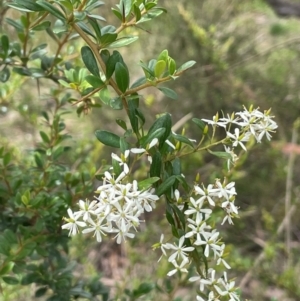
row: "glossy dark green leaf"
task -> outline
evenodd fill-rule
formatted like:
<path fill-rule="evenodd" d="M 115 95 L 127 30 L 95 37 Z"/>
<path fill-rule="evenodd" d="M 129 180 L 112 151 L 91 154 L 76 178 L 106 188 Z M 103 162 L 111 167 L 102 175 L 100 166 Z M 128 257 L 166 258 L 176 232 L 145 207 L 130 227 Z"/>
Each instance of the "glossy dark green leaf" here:
<path fill-rule="evenodd" d="M 172 123 L 171 116 L 169 113 L 165 113 L 156 120 L 150 128 L 148 132 L 147 136 L 151 135 L 153 132 L 160 128 L 164 128 L 166 129 L 165 133 L 161 136 L 159 140 L 160 145 L 160 149 L 162 147 L 165 141 L 169 136 L 171 132 Z"/>
<path fill-rule="evenodd" d="M 161 176 L 162 162 L 161 154 L 158 152 L 157 152 L 153 155 L 152 159 L 152 163 L 150 167 L 150 177 L 159 177 Z"/>
<path fill-rule="evenodd" d="M 96 35 L 94 33 L 86 23 L 82 21 L 78 21 L 80 22 L 77 22 L 77 25 L 86 33 L 91 36 L 95 39 L 97 39 Z"/>
<path fill-rule="evenodd" d="M 120 10 L 125 14 L 124 16 L 126 19 L 129 14 L 130 14 L 132 6 L 132 0 L 121 0 L 120 5 Z"/>
<path fill-rule="evenodd" d="M 180 158 L 175 158 L 172 163 L 173 170 L 172 170 L 174 175 L 181 175 L 181 163 Z"/>
<path fill-rule="evenodd" d="M 145 147 L 148 143 L 150 143 L 154 138 L 158 138 L 158 139 L 163 136 L 166 131 L 166 129 L 164 128 L 160 128 L 158 129 L 153 132 L 152 132 L 149 134 L 147 136 L 144 143 L 143 143 Z"/>
<path fill-rule="evenodd" d="M 133 290 L 133 298 L 136 299 L 137 299 L 142 296 L 150 293 L 156 286 L 154 283 L 141 283 L 137 289 Z"/>
<path fill-rule="evenodd" d="M 120 137 L 110 132 L 103 130 L 96 130 L 95 133 L 95 135 L 100 142 L 104 144 L 112 147 L 119 148 L 120 146 Z"/>
<path fill-rule="evenodd" d="M 158 89 L 166 96 L 172 99 L 177 100 L 178 98 L 178 97 L 177 93 L 173 90 L 169 88 L 165 87 L 159 87 Z"/>
<path fill-rule="evenodd" d="M 135 17 L 136 22 L 138 22 L 141 18 L 141 12 L 139 6 L 136 4 L 134 4 L 133 7 L 133 9 Z"/>
<path fill-rule="evenodd" d="M 117 18 L 121 21 L 122 21 L 122 15 L 119 10 L 118 10 L 114 8 L 112 8 L 112 11 Z"/>
<path fill-rule="evenodd" d="M 107 48 L 118 48 L 126 46 L 131 44 L 137 40 L 138 40 L 138 36 L 133 36 L 129 37 L 123 37 L 109 44 Z"/>
<path fill-rule="evenodd" d="M 120 140 L 120 149 L 123 155 L 125 152 L 125 151 L 129 149 L 130 147 L 130 146 L 127 142 L 124 137 L 121 137 Z"/>
<path fill-rule="evenodd" d="M 47 287 L 42 287 L 38 289 L 35 291 L 35 297 L 37 298 L 41 297 L 45 295 L 48 289 Z"/>
<path fill-rule="evenodd" d="M 93 88 L 97 88 L 104 87 L 105 85 L 105 84 L 99 77 L 92 75 L 87 75 L 85 78 L 85 79 Z"/>
<path fill-rule="evenodd" d="M 115 67 L 117 62 L 120 62 L 120 57 L 118 53 L 114 51 L 112 55 L 108 58 L 106 65 L 106 78 L 108 79 L 112 76 L 115 71 Z"/>
<path fill-rule="evenodd" d="M 194 147 L 193 143 L 186 137 L 178 134 L 174 134 L 171 136 L 173 136 L 175 140 L 179 141 L 188 145 L 192 147 Z"/>
<path fill-rule="evenodd" d="M 127 130 L 127 126 L 124 120 L 120 119 L 116 119 L 116 122 L 119 126 L 125 130 Z"/>
<path fill-rule="evenodd" d="M 171 176 L 164 181 L 158 188 L 156 192 L 157 195 L 160 196 L 164 194 L 168 189 L 172 187 L 172 185 L 175 183 L 176 177 L 173 175 Z"/>
<path fill-rule="evenodd" d="M 0 72 L 0 81 L 3 82 L 3 83 L 8 81 L 10 77 L 10 71 L 8 67 L 6 65 Z"/>
<path fill-rule="evenodd" d="M 93 27 L 94 31 L 98 41 L 99 42 L 102 35 L 101 32 L 101 27 L 97 21 L 98 20 L 96 20 L 89 15 L 87 15 L 89 24 Z"/>
<path fill-rule="evenodd" d="M 138 101 L 131 99 L 129 100 L 128 101 L 128 105 L 129 113 L 128 111 L 129 118 L 132 128 L 135 133 L 138 133 L 139 130 L 138 125 L 138 119 L 136 113 L 136 109 L 137 109 L 139 105 L 139 101 Z"/>
<path fill-rule="evenodd" d="M 118 35 L 116 34 L 118 33 L 107 33 L 103 35 L 100 38 L 101 45 L 102 47 L 106 47 L 106 46 L 111 44 L 112 43 L 116 40 Z"/>
<path fill-rule="evenodd" d="M 14 285 L 19 284 L 19 280 L 15 277 L 11 276 L 3 276 L 2 279 L 4 282 L 10 285 Z"/>
<path fill-rule="evenodd" d="M 185 220 L 185 216 L 183 212 L 179 209 L 177 205 L 171 204 L 171 206 L 174 212 L 178 216 L 181 223 L 183 229 L 185 229 L 185 224 L 186 224 Z"/>
<path fill-rule="evenodd" d="M 106 49 L 103 49 L 100 54 L 100 55 L 102 59 L 105 64 L 106 65 L 110 56 L 110 52 Z"/>
<path fill-rule="evenodd" d="M 45 21 L 37 25 L 32 28 L 33 31 L 41 31 L 45 30 L 51 26 L 51 22 L 49 21 Z"/>
<path fill-rule="evenodd" d="M 206 123 L 200 119 L 196 118 L 192 118 L 192 122 L 194 122 L 201 130 L 202 131 L 203 131 L 206 125 Z"/>
<path fill-rule="evenodd" d="M 208 149 L 208 152 L 217 157 L 228 160 L 232 159 L 232 155 L 231 154 L 227 152 L 223 152 L 217 151 L 215 152 Z"/>
<path fill-rule="evenodd" d="M 7 56 L 9 49 L 9 39 L 7 35 L 2 35 L 1 38 L 1 46 L 2 50 L 4 53 L 5 57 Z"/>
<path fill-rule="evenodd" d="M 99 77 L 99 69 L 97 63 L 97 62 L 91 49 L 87 46 L 83 46 L 81 49 L 81 53 L 82 59 L 84 63 L 87 68 L 94 76 Z"/>
<path fill-rule="evenodd" d="M 63 21 L 67 19 L 66 18 L 59 9 L 58 9 L 53 5 L 50 3 L 46 1 L 39 0 L 39 1 L 35 2 L 40 6 L 46 11 L 50 13 L 50 14 Z"/>
<path fill-rule="evenodd" d="M 196 63 L 196 61 L 192 61 L 194 60 L 190 61 L 189 61 L 185 63 L 180 67 L 178 68 L 177 72 L 183 71 L 188 69 L 195 65 Z"/>
<path fill-rule="evenodd" d="M 146 190 L 153 186 L 153 184 L 159 181 L 161 179 L 158 177 L 152 177 L 148 178 L 144 180 L 139 182 L 138 185 L 139 190 Z"/>
<path fill-rule="evenodd" d="M 117 62 L 115 68 L 115 77 L 118 88 L 122 91 L 121 92 L 125 93 L 129 86 L 129 81 L 130 81 L 129 77 L 129 73 L 127 68 L 123 63 Z"/>

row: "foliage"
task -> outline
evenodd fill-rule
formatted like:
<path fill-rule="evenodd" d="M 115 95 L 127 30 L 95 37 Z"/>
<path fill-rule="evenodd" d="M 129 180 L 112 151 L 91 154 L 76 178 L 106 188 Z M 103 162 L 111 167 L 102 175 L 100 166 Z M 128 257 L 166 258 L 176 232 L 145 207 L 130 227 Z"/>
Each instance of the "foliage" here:
<path fill-rule="evenodd" d="M 222 213 L 229 204 L 236 212 L 227 214 L 227 221 L 236 216 L 237 210 L 234 205 L 235 190 L 230 178 L 235 174 L 231 164 L 235 162 L 236 156 L 234 152 L 238 147 L 249 150 L 256 139 L 260 143 L 261 137 L 276 128 L 274 123 L 264 131 L 258 126 L 271 119 L 269 112 L 261 113 L 252 108 L 231 116 L 216 114 L 213 120 L 205 120 L 213 126 L 211 132 L 203 120 L 194 117 L 196 143 L 187 138 L 184 129 L 180 135 L 172 132 L 174 115 L 160 114 L 149 127 L 150 115 L 144 113 L 140 91 L 152 86 L 171 99 L 179 99 L 174 90 L 161 85 L 168 81 L 173 82 L 195 63 L 193 59 L 179 67 L 167 50 L 160 51 L 156 46 L 154 57 L 138 62 L 144 75 L 133 83 L 132 64 L 127 62 L 126 53 L 122 48 L 136 41 L 138 37 L 131 34 L 130 27 L 138 28 L 162 14 L 164 10 L 151 1 L 122 1 L 111 11 L 115 18 L 114 25 L 106 25 L 99 13 L 103 7 L 101 1 L 16 1 L 9 2 L 9 7 L 20 12 L 17 18 L 8 18 L 7 22 L 17 33 L 16 38 L 6 33 L 1 38 L 1 82 L 15 82 L 16 74 L 24 78 L 34 78 L 44 94 L 46 80 L 53 87 L 48 94 L 52 105 L 41 112 L 45 128 L 39 129 L 40 143 L 24 158 L 9 146 L 2 148 L 3 176 L 3 206 L 3 245 L 15 246 L 17 251 L 3 249 L 3 280 L 10 284 L 19 283 L 36 283 L 38 287 L 37 294 L 45 294 L 52 300 L 64 298 L 68 300 L 79 296 L 92 299 L 97 295 L 107 298 L 108 292 L 97 279 L 76 279 L 67 258 L 68 251 L 66 234 L 60 228 L 70 228 L 70 233 L 77 233 L 76 223 L 89 224 L 84 233 L 91 232 L 99 220 L 90 221 L 83 212 L 94 214 L 95 203 L 80 200 L 91 195 L 96 178 L 110 186 L 120 176 L 118 187 L 144 193 L 158 197 L 166 202 L 166 216 L 175 239 L 185 237 L 184 244 L 195 249 L 189 259 L 191 264 L 189 270 L 194 266 L 203 279 L 210 277 L 208 268 L 213 262 L 202 243 L 195 247 L 195 236 L 187 235 L 191 224 L 187 222 L 189 206 L 193 207 L 192 198 L 199 198 L 199 189 L 207 192 L 213 188 L 211 204 L 205 198 L 204 220 L 208 218 L 208 211 L 214 209 L 208 225 L 213 228 L 222 220 Z M 111 128 L 96 130 L 95 135 L 103 144 L 117 149 L 119 156 L 113 153 L 111 165 L 103 161 L 98 170 L 87 168 L 87 161 L 82 160 L 82 156 L 90 157 L 88 153 L 76 152 L 62 118 L 70 104 L 77 107 L 78 115 L 90 113 L 93 108 L 120 110 L 126 112 L 128 119 L 120 118 L 116 120 L 119 129 L 113 132 Z M 227 72 L 236 52 L 234 40 L 224 36 L 219 39 L 213 27 L 198 26 L 184 8 L 179 6 L 179 12 L 202 47 L 201 51 L 200 66 L 213 66 L 216 78 Z M 230 171 L 214 171 L 210 186 L 202 186 L 198 176 L 183 177 L 182 172 L 189 162 L 185 157 L 206 150 L 212 155 L 229 164 Z M 132 290 L 124 290 L 129 299 L 135 300 L 155 289 L 153 283 L 141 283 Z M 243 86 L 242 72 L 240 77 L 228 77 L 228 83 L 221 89 L 201 89 L 202 96 L 207 90 L 210 96 L 222 94 L 231 84 L 234 88 Z M 287 68 L 281 67 L 274 78 L 274 85 L 284 85 L 284 76 L 288 75 Z M 110 220 L 105 221 L 103 232 L 114 233 L 116 226 L 109 225 L 115 218 L 114 211 Z M 36 44 L 36 37 L 44 37 L 45 32 L 54 40 L 49 44 Z M 274 73 L 272 61 L 280 59 L 281 55 L 273 55 L 266 76 Z M 178 245 L 162 242 L 154 247 L 165 247 L 169 252 Z M 222 188 L 231 192 L 226 204 L 220 195 Z M 212 106 L 213 114 L 223 106 L 218 99 Z M 246 155 L 243 149 L 239 154 L 238 169 Z M 218 280 L 219 286 L 233 285 L 224 278 Z M 66 215 L 68 207 L 72 208 L 64 226 L 61 218 Z M 100 202 L 102 192 L 108 193 L 99 186 L 97 196 Z M 216 245 L 216 254 L 223 246 L 219 238 Z M 222 173 L 226 175 L 225 181 L 215 180 Z M 53 42 L 56 44 L 53 54 L 48 54 Z M 191 103 L 181 101 L 182 108 L 187 108 Z M 222 145 L 234 147 L 223 152 Z M 100 233 L 94 230 L 98 240 L 102 240 Z M 77 202 L 79 203 L 79 211 L 73 211 Z M 18 261 L 19 249 L 24 257 Z M 184 266 L 180 266 L 176 266 L 184 274 Z M 241 126 L 240 131 L 233 131 L 236 126 Z M 198 291 L 199 298 L 205 297 L 202 292 Z M 223 295 L 224 300 L 230 296 L 228 292 Z M 191 178 L 195 181 L 194 185 L 188 184 Z M 89 167 L 94 164 L 87 157 Z M 23 269 L 16 270 L 25 261 Z M 62 275 L 62 282 L 57 281 L 58 276 Z M 78 166 L 72 166 L 77 161 L 82 163 Z M 45 255 L 37 249 L 47 250 Z M 188 86 L 197 81 L 189 80 Z M 142 170 L 138 174 L 133 171 L 137 169 Z M 12 89 L 9 83 L 6 92 Z M 227 112 L 228 102 L 223 108 Z M 289 52 L 282 53 L 290 58 Z M 213 288 L 214 294 L 221 293 Z"/>

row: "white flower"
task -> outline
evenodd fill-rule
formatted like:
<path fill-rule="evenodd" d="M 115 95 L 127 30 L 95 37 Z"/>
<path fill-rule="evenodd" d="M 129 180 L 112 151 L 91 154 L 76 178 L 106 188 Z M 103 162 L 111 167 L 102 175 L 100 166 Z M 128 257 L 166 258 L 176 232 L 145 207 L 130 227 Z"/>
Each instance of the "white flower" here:
<path fill-rule="evenodd" d="M 196 185 L 194 188 L 196 193 L 196 195 L 201 195 L 200 199 L 197 200 L 197 202 L 200 202 L 206 199 L 211 206 L 215 206 L 215 203 L 212 197 L 215 196 L 216 189 L 214 189 L 212 184 L 209 184 L 207 188 L 206 189 L 203 185 L 203 189 Z"/>
<path fill-rule="evenodd" d="M 93 221 L 92 220 L 90 221 L 91 225 L 87 228 L 82 231 L 82 233 L 87 233 L 94 232 L 94 235 L 92 236 L 96 236 L 97 241 L 100 242 L 102 241 L 102 235 L 105 235 L 104 231 L 107 232 L 108 232 L 111 230 L 110 227 L 101 225 L 101 224 L 104 219 L 105 218 L 100 218 L 96 223 Z"/>
<path fill-rule="evenodd" d="M 129 172 L 129 168 L 126 162 L 128 157 L 130 153 L 129 149 L 128 151 L 127 149 L 124 154 L 121 154 L 121 157 L 120 157 L 113 153 L 111 155 L 112 159 L 113 159 L 120 163 L 118 164 L 121 166 L 123 166 L 123 169 L 126 174 L 130 173 Z"/>
<path fill-rule="evenodd" d="M 167 256 L 165 249 L 169 249 L 169 247 L 167 246 L 168 245 L 163 243 L 164 235 L 165 234 L 161 234 L 160 241 L 160 246 L 162 253 L 162 254 L 158 261 L 159 262 L 163 256 L 163 255 L 166 256 Z"/>
<path fill-rule="evenodd" d="M 245 142 L 249 141 L 249 134 L 245 133 L 240 135 L 240 131 L 239 128 L 235 128 L 234 133 L 236 134 L 233 134 L 229 132 L 227 132 L 227 137 L 228 137 L 233 140 L 232 146 L 235 147 L 237 147 L 239 144 L 246 152 L 247 150 L 245 146 L 242 142 Z"/>
<path fill-rule="evenodd" d="M 209 257 L 210 248 L 212 249 L 214 253 L 218 252 L 222 249 L 221 248 L 217 243 L 217 241 L 219 234 L 220 233 L 215 231 L 217 230 L 213 230 L 213 232 L 209 233 L 206 232 L 202 234 L 202 235 L 204 239 L 198 240 L 193 243 L 196 245 L 205 245 L 205 248 L 204 253 L 205 257 Z"/>
<path fill-rule="evenodd" d="M 224 145 L 225 151 L 227 153 L 231 156 L 231 158 L 227 160 L 227 166 L 228 170 L 230 170 L 230 166 L 231 164 L 233 165 L 238 161 L 238 157 L 231 148 Z"/>
<path fill-rule="evenodd" d="M 96 205 L 96 201 L 89 202 L 91 201 L 87 200 L 84 202 L 83 200 L 79 200 L 78 204 L 80 209 L 81 210 L 77 212 L 77 215 L 82 216 L 84 221 L 91 221 L 91 214 L 95 215 Z"/>
<path fill-rule="evenodd" d="M 183 235 L 179 240 L 178 246 L 174 244 L 167 243 L 167 248 L 175 250 L 175 252 L 169 257 L 168 261 L 171 262 L 175 260 L 177 257 L 177 260 L 180 256 L 184 261 L 188 261 L 187 252 L 190 252 L 194 250 L 194 247 L 187 247 L 183 246 L 185 238 Z"/>
<path fill-rule="evenodd" d="M 215 195 L 219 197 L 217 198 L 222 198 L 223 196 L 226 200 L 230 200 L 230 198 L 236 195 L 235 184 L 235 182 L 231 182 L 226 185 L 227 186 L 222 185 L 219 179 L 217 179 L 215 183 L 215 184 L 217 187 L 214 192 L 217 194 Z"/>
<path fill-rule="evenodd" d="M 212 210 L 210 209 L 203 209 L 202 207 L 204 202 L 203 198 L 202 200 L 200 199 L 196 201 L 195 200 L 194 198 L 190 197 L 190 201 L 191 205 L 190 204 L 189 209 L 184 212 L 187 215 L 191 215 L 195 213 L 200 215 L 204 214 L 208 216 L 212 213 Z"/>
<path fill-rule="evenodd" d="M 67 210 L 69 217 L 64 219 L 69 223 L 63 225 L 62 228 L 63 229 L 69 229 L 69 236 L 72 235 L 74 235 L 78 233 L 78 226 L 81 227 L 85 227 L 86 225 L 86 223 L 85 222 L 77 221 L 77 219 L 81 216 L 75 213 L 74 215 L 72 211 L 70 208 Z"/>
<path fill-rule="evenodd" d="M 226 125 L 229 123 L 227 122 L 229 121 L 225 120 L 218 119 L 218 117 L 216 114 L 214 117 L 213 115 L 213 120 L 203 119 L 202 120 L 207 123 L 213 126 L 218 126 L 226 128 Z"/>
<path fill-rule="evenodd" d="M 188 272 L 186 268 L 184 268 L 188 262 L 188 260 L 183 260 L 179 266 L 178 264 L 174 259 L 172 262 L 173 266 L 174 264 L 175 269 L 170 271 L 170 272 L 167 273 L 168 276 L 172 276 L 173 275 L 178 271 L 185 273 L 189 273 Z"/>

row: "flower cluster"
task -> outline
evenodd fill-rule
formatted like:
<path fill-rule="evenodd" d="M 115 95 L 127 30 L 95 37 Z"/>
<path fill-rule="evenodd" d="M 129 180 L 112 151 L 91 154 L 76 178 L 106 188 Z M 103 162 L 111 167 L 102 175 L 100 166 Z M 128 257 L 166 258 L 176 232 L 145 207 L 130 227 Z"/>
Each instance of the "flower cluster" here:
<path fill-rule="evenodd" d="M 162 235 L 159 245 L 162 251 L 162 256 L 168 257 L 168 261 L 173 264 L 174 269 L 168 272 L 168 276 L 172 276 L 179 271 L 182 273 L 187 273 L 187 267 L 191 262 L 190 258 L 192 258 L 191 253 L 195 250 L 200 251 L 207 260 L 211 262 L 215 261 L 216 265 L 222 264 L 226 269 L 230 269 L 229 264 L 224 260 L 225 244 L 221 241 L 220 234 L 214 226 L 214 223 L 210 222 L 212 210 L 215 206 L 221 207 L 226 214 L 222 224 L 226 221 L 233 225 L 232 218 L 238 216 L 238 209 L 234 204 L 236 193 L 234 181 L 228 184 L 224 181 L 222 184 L 218 178 L 214 184 L 209 184 L 207 187 L 195 185 L 192 196 L 190 196 L 188 203 L 188 208 L 184 210 L 184 214 L 187 216 L 185 234 L 179 238 L 178 244 L 164 243 L 164 235 Z M 189 281 L 198 281 L 200 294 L 198 295 L 197 300 L 202 301 L 206 291 L 209 291 L 208 296 L 209 300 L 218 300 L 216 296 L 228 296 L 232 300 L 239 300 L 234 286 L 234 282 L 228 282 L 226 272 L 222 277 L 215 279 L 216 272 L 212 267 L 206 271 L 201 271 L 199 266 L 198 276 L 191 277 Z M 179 192 L 175 190 L 176 199 L 180 200 Z"/>
<path fill-rule="evenodd" d="M 79 232 L 79 228 L 83 228 L 82 233 L 88 233 L 93 232 L 98 242 L 102 242 L 102 236 L 108 233 L 115 233 L 117 244 L 127 237 L 134 238 L 134 233 L 130 232 L 132 228 L 136 230 L 141 221 L 139 218 L 142 213 L 151 211 L 159 197 L 153 194 L 153 189 L 139 190 L 137 180 L 132 183 L 123 184 L 122 181 L 126 176 L 128 171 L 127 163 L 121 162 L 124 169 L 116 179 L 110 172 L 106 171 L 103 180 L 103 184 L 97 189 L 96 193 L 98 194 L 92 202 L 80 200 L 78 204 L 80 210 L 73 213 L 71 209 L 68 209 L 69 218 L 64 219 L 68 222 L 61 227 L 64 229 L 69 229 L 69 235 L 74 235 Z M 114 155 L 113 159 L 117 159 Z"/>
<path fill-rule="evenodd" d="M 248 151 L 244 143 L 249 141 L 251 137 L 254 137 L 257 143 L 261 142 L 264 135 L 269 140 L 271 140 L 271 133 L 275 132 L 276 128 L 278 127 L 276 122 L 273 120 L 274 116 L 270 116 L 270 110 L 263 112 L 259 111 L 259 109 L 255 109 L 251 108 L 248 111 L 245 107 L 244 110 L 240 112 L 234 113 L 230 116 L 219 118 L 218 114 L 213 117 L 213 120 L 201 119 L 215 128 L 217 126 L 225 128 L 227 138 L 225 141 L 226 144 L 230 144 L 232 148 L 225 145 L 224 144 L 225 150 L 230 156 L 230 158 L 228 161 L 228 169 L 230 169 L 230 164 L 234 164 L 238 159 L 233 150 L 239 145 L 243 150 Z M 233 132 L 230 131 L 233 124 L 235 127 Z"/>

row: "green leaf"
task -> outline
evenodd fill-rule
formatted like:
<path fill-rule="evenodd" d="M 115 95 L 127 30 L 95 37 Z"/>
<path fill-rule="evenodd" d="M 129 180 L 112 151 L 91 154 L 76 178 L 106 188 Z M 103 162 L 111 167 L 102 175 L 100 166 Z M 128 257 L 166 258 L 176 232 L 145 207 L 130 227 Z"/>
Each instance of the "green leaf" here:
<path fill-rule="evenodd" d="M 128 37 L 123 37 L 111 43 L 110 44 L 107 48 L 118 48 L 129 45 L 136 41 L 137 39 L 138 41 L 138 36 L 130 36 Z"/>
<path fill-rule="evenodd" d="M 110 100 L 111 98 L 110 93 L 107 87 L 106 87 L 102 89 L 101 89 L 99 93 L 100 100 L 105 104 L 108 105 L 110 104 Z"/>
<path fill-rule="evenodd" d="M 6 153 L 3 157 L 3 165 L 6 166 L 10 163 L 11 159 L 11 153 Z"/>
<path fill-rule="evenodd" d="M 125 18 L 130 14 L 132 6 L 132 0 L 121 0 L 120 5 L 120 9 L 122 12 L 124 7 L 124 11 L 125 15 L 124 16 Z"/>
<path fill-rule="evenodd" d="M 158 60 L 156 63 L 154 70 L 155 77 L 159 78 L 164 72 L 166 67 L 166 62 L 163 60 Z"/>
<path fill-rule="evenodd" d="M 160 177 L 161 175 L 162 161 L 161 154 L 158 152 L 157 152 L 153 155 L 152 159 L 152 163 L 150 167 L 150 177 Z"/>
<path fill-rule="evenodd" d="M 168 64 L 168 70 L 171 76 L 172 75 L 176 72 L 176 63 L 174 59 L 170 58 L 169 57 Z"/>
<path fill-rule="evenodd" d="M 122 21 L 122 15 L 119 10 L 118 10 L 114 8 L 111 9 L 115 16 L 121 21 Z"/>
<path fill-rule="evenodd" d="M 48 289 L 47 287 L 42 287 L 38 289 L 35 291 L 35 297 L 37 298 L 41 297 L 45 295 Z"/>
<path fill-rule="evenodd" d="M 67 19 L 65 17 L 61 12 L 61 11 L 56 8 L 56 7 L 49 3 L 50 2 L 40 0 L 40 1 L 35 2 L 40 6 L 46 11 L 48 12 L 57 18 L 63 21 Z"/>
<path fill-rule="evenodd" d="M 178 72 L 186 70 L 190 68 L 196 64 L 196 61 L 190 60 L 192 61 L 189 61 L 185 63 L 180 67 L 179 68 L 177 71 Z"/>
<path fill-rule="evenodd" d="M 9 49 L 9 39 L 7 35 L 2 35 L 1 38 L 1 46 L 3 53 L 4 51 L 5 57 L 6 57 L 8 53 Z"/>
<path fill-rule="evenodd" d="M 118 87 L 123 93 L 125 93 L 129 86 L 129 81 L 130 81 L 129 77 L 129 73 L 127 68 L 123 63 L 117 62 L 115 68 L 115 76 Z"/>
<path fill-rule="evenodd" d="M 110 107 L 114 109 L 115 110 L 119 110 L 123 109 L 123 106 L 122 97 L 115 97 L 117 98 L 110 99 L 109 103 Z"/>
<path fill-rule="evenodd" d="M 160 196 L 164 194 L 175 182 L 176 178 L 177 177 L 173 175 L 171 176 L 164 181 L 158 188 L 156 192 L 157 195 Z"/>
<path fill-rule="evenodd" d="M 104 88 L 105 84 L 99 77 L 92 75 L 87 75 L 85 78 L 86 81 L 94 88 L 99 88 L 103 86 Z"/>
<path fill-rule="evenodd" d="M 168 53 L 168 49 L 167 51 L 166 49 L 162 51 L 159 55 L 157 61 L 163 60 L 166 64 L 168 61 L 169 56 Z"/>
<path fill-rule="evenodd" d="M 192 147 L 194 147 L 193 143 L 186 137 L 178 134 L 172 134 L 172 135 L 174 138 L 176 140 L 186 144 Z"/>
<path fill-rule="evenodd" d="M 23 32 L 24 30 L 24 29 L 23 25 L 18 22 L 13 20 L 14 19 L 6 18 L 6 22 L 10 25 L 14 27 L 18 32 Z"/>
<path fill-rule="evenodd" d="M 145 76 L 144 76 L 140 78 L 133 83 L 130 88 L 135 88 L 142 85 L 143 84 L 147 82 L 147 80 Z"/>
<path fill-rule="evenodd" d="M 169 113 L 165 113 L 167 114 L 164 114 L 157 119 L 150 128 L 148 132 L 147 136 L 149 136 L 155 131 L 160 128 L 164 128 L 166 129 L 165 133 L 161 136 L 159 140 L 160 147 L 161 149 L 165 141 L 169 136 L 171 132 L 172 123 L 171 116 Z"/>
<path fill-rule="evenodd" d="M 134 4 L 133 8 L 136 22 L 138 22 L 141 18 L 141 11 L 138 5 L 136 4 Z"/>
<path fill-rule="evenodd" d="M 172 164 L 173 170 L 172 170 L 174 175 L 181 175 L 181 164 L 180 157 L 179 159 L 178 157 L 174 159 Z"/>
<path fill-rule="evenodd" d="M 95 135 L 99 141 L 106 145 L 117 148 L 120 148 L 120 137 L 110 132 L 103 130 L 96 130 L 95 133 Z"/>
<path fill-rule="evenodd" d="M 40 135 L 44 143 L 50 143 L 50 140 L 48 136 L 45 132 L 41 131 L 40 130 Z"/>
<path fill-rule="evenodd" d="M 51 26 L 51 22 L 49 21 L 45 21 L 37 25 L 32 28 L 33 31 L 41 31 L 45 30 Z"/>
<path fill-rule="evenodd" d="M 0 271 L 0 276 L 4 275 L 10 272 L 12 269 L 14 265 L 14 263 L 12 262 L 5 262 L 7 263 L 3 263 L 1 266 Z"/>
<path fill-rule="evenodd" d="M 206 123 L 200 119 L 196 118 L 192 118 L 192 122 L 194 122 L 201 130 L 202 131 L 203 131 L 206 125 Z"/>
<path fill-rule="evenodd" d="M 120 149 L 123 155 L 125 152 L 125 151 L 129 149 L 130 147 L 128 143 L 127 142 L 124 137 L 121 137 L 120 140 Z"/>
<path fill-rule="evenodd" d="M 232 159 L 232 155 L 230 153 L 224 152 L 218 152 L 220 151 L 215 152 L 208 149 L 208 152 L 215 156 L 216 156 L 223 159 L 230 160 Z"/>
<path fill-rule="evenodd" d="M 174 90 L 164 87 L 159 87 L 158 89 L 166 96 L 172 99 L 176 100 L 178 99 L 178 95 L 177 94 Z"/>
<path fill-rule="evenodd" d="M 88 19 L 88 21 L 91 25 L 92 26 L 97 37 L 98 42 L 99 42 L 102 35 L 101 32 L 101 28 L 98 22 L 89 15 L 87 15 Z"/>
<path fill-rule="evenodd" d="M 112 55 L 108 58 L 106 65 L 106 78 L 108 79 L 112 76 L 115 71 L 115 67 L 117 62 L 119 62 L 123 61 L 123 60 L 120 54 L 116 51 L 114 51 Z"/>
<path fill-rule="evenodd" d="M 117 38 L 118 34 L 116 33 L 110 33 L 110 32 L 105 34 L 100 37 L 101 46 L 104 47 L 107 45 L 109 45 L 114 42 Z"/>
<path fill-rule="evenodd" d="M 97 62 L 91 49 L 87 46 L 83 46 L 81 49 L 81 53 L 82 59 L 85 65 L 90 72 L 97 77 L 99 77 L 99 69 L 97 63 Z"/>
<path fill-rule="evenodd" d="M 179 218 L 180 221 L 182 225 L 183 230 L 185 227 L 186 222 L 185 221 L 185 216 L 183 212 L 179 209 L 177 205 L 171 204 L 169 205 L 171 206 L 173 210 Z"/>
<path fill-rule="evenodd" d="M 10 77 L 10 71 L 8 67 L 6 65 L 0 72 L 0 81 L 3 82 L 3 83 L 8 81 Z"/>
<path fill-rule="evenodd" d="M 139 105 L 139 101 L 134 99 L 129 99 L 128 102 L 128 107 L 129 111 L 128 114 L 129 118 L 132 128 L 135 133 L 138 133 L 139 129 L 138 124 L 138 119 L 136 113 L 136 109 L 137 109 Z"/>
<path fill-rule="evenodd" d="M 153 283 L 141 283 L 137 289 L 133 290 L 133 295 L 134 299 L 136 299 L 151 292 L 155 287 L 155 284 Z"/>
<path fill-rule="evenodd" d="M 145 142 L 142 144 L 145 146 L 149 143 L 155 138 L 159 138 L 163 136 L 162 135 L 166 132 L 166 129 L 164 128 L 160 128 L 156 130 L 147 135 Z"/>
<path fill-rule="evenodd" d="M 116 123 L 123 129 L 126 131 L 127 130 L 127 126 L 124 120 L 120 119 L 116 119 Z"/>
<path fill-rule="evenodd" d="M 152 177 L 148 178 L 144 180 L 139 182 L 138 185 L 139 190 L 146 190 L 153 186 L 153 184 L 160 180 L 160 178 L 158 177 Z"/>
<path fill-rule="evenodd" d="M 8 284 L 13 285 L 19 284 L 19 280 L 15 277 L 9 276 L 5 276 L 1 278 L 3 279 L 3 281 Z"/>

